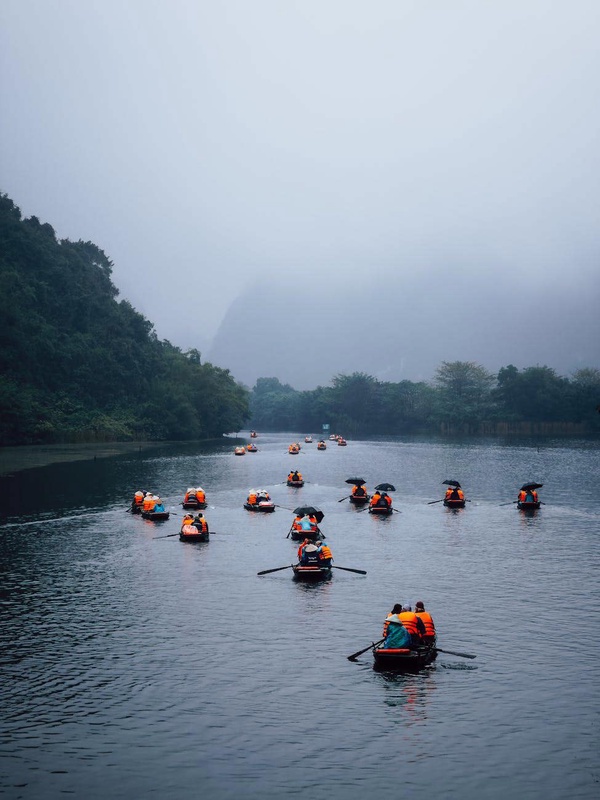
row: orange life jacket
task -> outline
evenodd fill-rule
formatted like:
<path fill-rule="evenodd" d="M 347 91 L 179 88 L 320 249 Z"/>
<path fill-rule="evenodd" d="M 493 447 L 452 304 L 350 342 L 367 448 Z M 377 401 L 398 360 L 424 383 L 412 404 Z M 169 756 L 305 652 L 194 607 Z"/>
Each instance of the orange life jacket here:
<path fill-rule="evenodd" d="M 196 498 L 199 502 L 204 503 L 205 501 L 205 493 L 202 491 L 197 491 L 196 494 Z"/>
<path fill-rule="evenodd" d="M 377 504 L 381 497 L 381 493 L 377 492 L 371 497 L 370 505 L 373 506 Z"/>
<path fill-rule="evenodd" d="M 320 558 L 323 559 L 332 559 L 332 552 L 329 547 L 325 544 L 323 544 L 322 546 L 321 544 L 320 554 Z"/>
<path fill-rule="evenodd" d="M 526 498 L 526 492 L 523 490 L 522 489 L 519 493 L 518 498 L 519 502 L 524 502 Z"/>
<path fill-rule="evenodd" d="M 403 612 L 397 615 L 404 626 L 411 635 L 414 634 L 419 635 L 419 632 L 417 624 L 417 615 L 413 612 Z"/>
<path fill-rule="evenodd" d="M 257 504 L 257 495 L 255 494 L 250 494 L 248 497 L 248 504 L 253 505 Z"/>
<path fill-rule="evenodd" d="M 195 527 L 199 530 L 198 526 L 202 527 L 201 528 L 201 532 L 207 532 L 208 530 L 208 526 L 207 522 L 205 518 L 200 519 L 193 522 L 193 527 Z"/>
<path fill-rule="evenodd" d="M 425 626 L 425 632 L 424 636 L 435 636 L 435 626 L 433 620 L 431 616 L 428 612 L 424 611 L 415 612 L 416 616 L 422 620 Z"/>
<path fill-rule="evenodd" d="M 142 506 L 143 511 L 152 511 L 154 507 L 155 503 L 155 501 L 151 498 L 153 497 L 145 497 L 143 501 Z"/>

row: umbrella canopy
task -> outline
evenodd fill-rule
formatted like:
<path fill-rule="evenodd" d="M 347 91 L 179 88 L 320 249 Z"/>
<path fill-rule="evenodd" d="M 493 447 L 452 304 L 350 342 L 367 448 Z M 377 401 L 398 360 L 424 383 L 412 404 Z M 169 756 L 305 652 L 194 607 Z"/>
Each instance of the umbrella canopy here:
<path fill-rule="evenodd" d="M 388 492 L 389 491 L 396 491 L 395 487 L 390 483 L 384 483 L 386 482 L 379 484 L 375 487 L 375 490 Z"/>
<path fill-rule="evenodd" d="M 543 484 L 532 482 L 533 483 L 528 483 L 523 485 L 520 489 L 524 491 L 533 490 L 543 487 Z"/>
<path fill-rule="evenodd" d="M 457 488 L 461 488 L 461 486 L 459 482 L 451 480 L 446 480 L 441 483 L 448 485 L 453 486 Z"/>
<path fill-rule="evenodd" d="M 361 478 L 349 478 L 344 481 L 349 484 L 353 484 L 357 486 L 361 486 L 365 484 L 366 483 L 365 479 Z"/>
<path fill-rule="evenodd" d="M 294 513 L 300 516 L 308 515 L 309 516 L 315 516 L 319 524 L 324 517 L 324 513 L 318 508 L 314 506 L 306 505 L 304 506 L 300 506 L 294 509 Z"/>

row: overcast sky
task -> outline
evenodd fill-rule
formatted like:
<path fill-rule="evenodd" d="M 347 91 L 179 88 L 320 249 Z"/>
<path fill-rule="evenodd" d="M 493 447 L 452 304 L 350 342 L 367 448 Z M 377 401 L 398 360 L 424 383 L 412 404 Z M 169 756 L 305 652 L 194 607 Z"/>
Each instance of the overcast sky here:
<path fill-rule="evenodd" d="M 122 295 L 155 324 L 158 335 L 182 347 L 207 346 L 232 302 L 250 286 L 262 287 L 255 307 L 268 300 L 269 280 L 300 273 L 328 292 L 347 286 L 352 276 L 381 280 L 448 265 L 466 287 L 470 273 L 489 274 L 490 285 L 527 278 L 544 286 L 579 286 L 585 295 L 598 290 L 600 241 L 599 198 L 600 0 L 224 0 L 0 0 L 1 187 L 23 211 L 53 225 L 59 237 L 94 240 L 115 263 L 113 278 Z"/>

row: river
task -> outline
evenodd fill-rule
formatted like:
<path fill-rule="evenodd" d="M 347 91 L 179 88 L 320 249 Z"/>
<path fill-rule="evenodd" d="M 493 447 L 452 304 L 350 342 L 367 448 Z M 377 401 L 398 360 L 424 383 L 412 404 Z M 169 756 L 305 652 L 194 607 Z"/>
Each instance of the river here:
<path fill-rule="evenodd" d="M 171 445 L 94 460 L 55 464 L 1 477 L 0 793 L 3 798 L 159 798 L 356 800 L 367 797 L 448 798 L 596 798 L 600 788 L 598 725 L 598 621 L 599 443 L 581 440 L 520 442 L 420 439 L 353 441 L 318 452 L 315 444 L 304 444 L 298 456 L 288 456 L 287 445 L 299 435 L 265 434 L 257 438 L 258 452 L 235 458 L 233 437 L 217 443 Z M 379 639 L 382 623 L 394 603 L 422 600 L 435 619 L 440 648 L 477 655 L 473 660 L 440 653 L 435 664 L 415 675 L 375 673 L 369 651 L 353 663 L 345 657 Z M 267 488 L 280 507 L 310 502 L 325 511 L 322 526 L 337 565 L 367 570 L 367 576 L 336 570 L 329 582 L 311 586 L 294 582 L 289 569 L 258 577 L 258 571 L 294 563 L 296 546 L 286 535 L 293 515 L 282 507 L 268 515 L 247 513 L 242 506 L 249 487 Z M 172 534 L 179 530 L 183 492 L 199 483 L 205 488 L 209 505 L 205 513 L 214 534 L 209 543 L 185 544 Z M 357 474 L 373 484 L 390 480 L 397 514 L 381 520 L 348 505 L 346 478 Z M 172 512 L 169 522 L 152 523 L 126 512 L 131 496 L 140 487 L 158 492 Z M 543 482 L 541 511 L 527 517 L 512 504 L 522 482 Z M 429 502 L 443 497 L 444 479 L 460 480 L 470 504 L 458 513 Z M 308 483 L 300 490 L 282 484 L 291 466 L 300 468 Z"/>

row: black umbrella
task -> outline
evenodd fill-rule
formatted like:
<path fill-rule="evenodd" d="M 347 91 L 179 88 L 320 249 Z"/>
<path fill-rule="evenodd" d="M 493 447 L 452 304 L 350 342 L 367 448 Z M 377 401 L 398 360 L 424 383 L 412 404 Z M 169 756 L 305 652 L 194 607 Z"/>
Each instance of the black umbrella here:
<path fill-rule="evenodd" d="M 361 486 L 366 483 L 365 479 L 361 478 L 349 478 L 344 481 L 349 484 L 353 484 L 357 486 Z"/>
<path fill-rule="evenodd" d="M 451 480 L 446 480 L 441 483 L 448 485 L 453 486 L 457 488 L 461 488 L 461 486 L 459 482 Z"/>
<path fill-rule="evenodd" d="M 324 513 L 319 508 L 312 506 L 308 505 L 306 506 L 301 506 L 294 509 L 294 513 L 299 516 L 315 516 L 319 524 L 324 517 Z"/>
<path fill-rule="evenodd" d="M 543 487 L 543 484 L 532 482 L 533 483 L 528 483 L 523 485 L 520 489 L 524 491 L 533 490 Z"/>
<path fill-rule="evenodd" d="M 396 491 L 395 487 L 391 484 L 389 483 L 382 483 L 375 486 L 375 490 L 388 492 L 389 491 Z"/>

